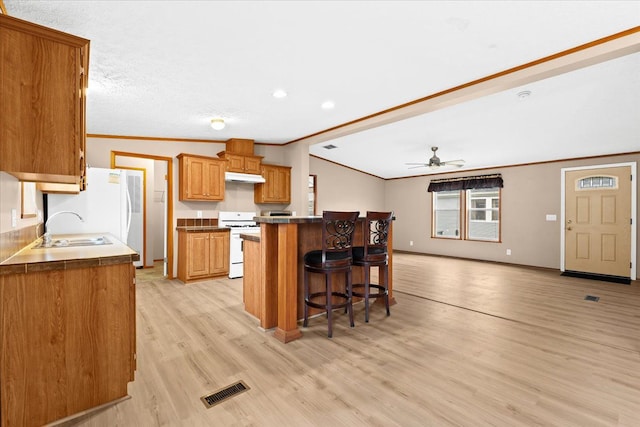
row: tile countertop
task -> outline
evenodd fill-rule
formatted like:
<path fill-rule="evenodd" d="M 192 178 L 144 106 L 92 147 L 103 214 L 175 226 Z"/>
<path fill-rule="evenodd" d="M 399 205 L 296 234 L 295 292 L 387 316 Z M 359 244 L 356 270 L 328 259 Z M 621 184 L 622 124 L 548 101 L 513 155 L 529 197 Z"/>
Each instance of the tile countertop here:
<path fill-rule="evenodd" d="M 89 239 L 103 236 L 111 242 L 111 244 L 84 246 L 78 246 L 43 248 L 34 248 L 40 244 L 41 239 L 37 240 L 0 264 L 0 275 L 7 274 L 29 273 L 39 271 L 60 270 L 126 263 L 140 260 L 139 254 L 110 234 L 102 233 L 89 233 L 87 234 L 76 234 L 54 235 L 53 240 L 70 239 Z"/>

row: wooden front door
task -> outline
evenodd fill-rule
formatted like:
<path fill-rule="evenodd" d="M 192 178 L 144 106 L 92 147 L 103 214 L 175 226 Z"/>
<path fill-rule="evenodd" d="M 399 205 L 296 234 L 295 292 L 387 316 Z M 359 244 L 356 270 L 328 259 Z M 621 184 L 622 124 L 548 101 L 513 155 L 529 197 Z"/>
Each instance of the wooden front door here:
<path fill-rule="evenodd" d="M 592 169 L 571 170 L 565 172 L 565 270 L 610 276 L 631 277 L 631 168 L 626 166 Z"/>

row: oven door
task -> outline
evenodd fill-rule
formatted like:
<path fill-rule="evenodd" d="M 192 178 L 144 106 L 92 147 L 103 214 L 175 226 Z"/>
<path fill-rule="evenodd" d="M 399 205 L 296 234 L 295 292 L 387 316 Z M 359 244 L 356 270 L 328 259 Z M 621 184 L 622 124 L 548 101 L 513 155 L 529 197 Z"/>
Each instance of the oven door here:
<path fill-rule="evenodd" d="M 239 232 L 236 233 L 231 231 L 230 236 L 230 263 L 242 263 L 243 261 L 242 240 Z"/>
<path fill-rule="evenodd" d="M 243 242 L 240 236 L 240 231 L 236 232 L 232 231 L 230 234 L 230 258 L 229 277 L 232 278 L 243 277 Z"/>

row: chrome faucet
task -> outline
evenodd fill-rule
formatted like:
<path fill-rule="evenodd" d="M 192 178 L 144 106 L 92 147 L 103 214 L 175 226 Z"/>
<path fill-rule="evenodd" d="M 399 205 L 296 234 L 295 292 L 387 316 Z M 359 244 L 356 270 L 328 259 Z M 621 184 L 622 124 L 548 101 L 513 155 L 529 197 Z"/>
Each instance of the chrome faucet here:
<path fill-rule="evenodd" d="M 50 247 L 51 245 L 51 235 L 48 230 L 47 225 L 51 219 L 60 214 L 72 214 L 78 217 L 78 218 L 81 222 L 85 222 L 81 215 L 75 212 L 71 211 L 60 211 L 55 213 L 48 217 L 48 218 L 44 225 L 45 231 L 45 232 L 43 236 L 43 246 L 46 247 Z"/>

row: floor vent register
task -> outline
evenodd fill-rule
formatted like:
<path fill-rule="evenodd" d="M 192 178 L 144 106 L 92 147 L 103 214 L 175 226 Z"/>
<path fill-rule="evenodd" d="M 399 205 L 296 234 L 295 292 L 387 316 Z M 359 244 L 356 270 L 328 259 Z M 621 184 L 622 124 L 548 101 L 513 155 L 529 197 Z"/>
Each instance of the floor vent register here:
<path fill-rule="evenodd" d="M 213 407 L 214 406 L 237 395 L 250 389 L 242 380 L 237 383 L 227 386 L 216 391 L 211 394 L 201 397 L 202 402 L 204 403 L 207 408 Z"/>

